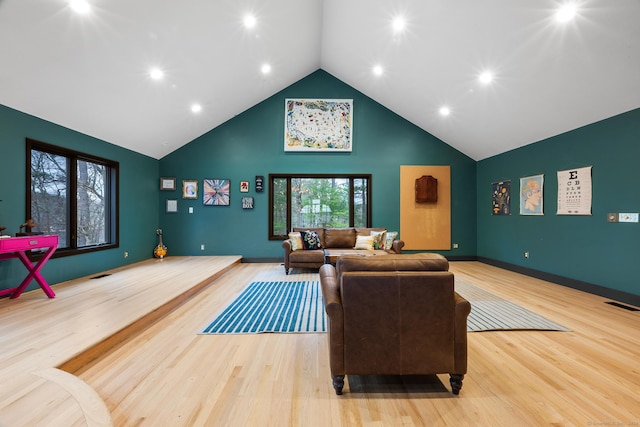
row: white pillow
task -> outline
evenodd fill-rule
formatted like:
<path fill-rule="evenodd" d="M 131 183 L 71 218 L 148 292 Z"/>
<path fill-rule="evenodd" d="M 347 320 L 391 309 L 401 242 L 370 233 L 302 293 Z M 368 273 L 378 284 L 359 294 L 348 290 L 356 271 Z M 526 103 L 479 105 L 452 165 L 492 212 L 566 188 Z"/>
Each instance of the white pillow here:
<path fill-rule="evenodd" d="M 359 236 L 361 235 L 357 236 L 356 243 L 354 249 L 363 250 L 374 250 L 374 236 Z"/>
<path fill-rule="evenodd" d="M 289 232 L 288 236 L 291 242 L 291 250 L 293 251 L 300 250 L 304 249 L 301 234 L 300 232 Z"/>

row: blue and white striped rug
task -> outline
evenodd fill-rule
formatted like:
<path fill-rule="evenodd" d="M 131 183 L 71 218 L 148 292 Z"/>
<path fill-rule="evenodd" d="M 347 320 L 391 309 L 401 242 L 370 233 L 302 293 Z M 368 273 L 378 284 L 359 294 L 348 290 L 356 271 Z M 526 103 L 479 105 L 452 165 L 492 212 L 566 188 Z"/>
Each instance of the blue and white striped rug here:
<path fill-rule="evenodd" d="M 271 332 L 278 333 L 313 333 L 326 331 L 326 320 L 322 295 L 318 281 L 276 282 L 257 281 L 252 283 L 219 315 L 200 333 L 205 334 L 247 334 Z"/>
<path fill-rule="evenodd" d="M 326 318 L 321 290 L 318 281 L 257 281 L 251 283 L 236 299 L 203 330 L 200 334 L 247 334 L 271 332 L 278 333 L 307 333 L 326 332 Z M 467 321 L 467 331 L 472 332 L 506 330 L 545 330 L 568 331 L 565 327 L 456 277 L 455 287 L 457 292 L 470 301 L 472 309 Z"/>

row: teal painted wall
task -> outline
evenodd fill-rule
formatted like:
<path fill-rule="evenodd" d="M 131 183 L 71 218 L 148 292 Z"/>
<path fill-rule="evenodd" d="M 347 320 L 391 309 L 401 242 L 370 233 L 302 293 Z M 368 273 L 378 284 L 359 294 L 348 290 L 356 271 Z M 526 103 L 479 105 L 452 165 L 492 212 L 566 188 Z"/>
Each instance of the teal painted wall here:
<path fill-rule="evenodd" d="M 373 226 L 399 230 L 399 165 L 452 165 L 452 240 L 460 245 L 459 249 L 441 253 L 474 256 L 476 251 L 475 192 L 476 162 L 320 69 L 160 160 L 160 176 L 177 177 L 178 190 L 161 192 L 159 204 L 161 224 L 170 255 L 241 255 L 246 258 L 282 258 L 281 241 L 268 241 L 268 188 L 262 193 L 255 193 L 254 180 L 256 175 L 265 175 L 265 185 L 269 173 L 372 173 Z M 286 98 L 353 99 L 353 151 L 349 153 L 284 153 L 284 106 Z M 202 181 L 206 178 L 230 179 L 232 188 L 230 207 L 204 206 L 202 202 Z M 181 198 L 180 184 L 185 178 L 199 181 L 198 200 L 185 200 Z M 254 196 L 254 210 L 242 210 L 241 196 Z M 167 199 L 178 199 L 178 213 L 164 213 Z M 250 181 L 250 193 L 239 193 L 240 181 Z M 188 214 L 188 207 L 193 207 L 194 214 Z M 205 244 L 205 251 L 200 250 L 200 244 Z"/>
<path fill-rule="evenodd" d="M 4 234 L 14 234 L 25 220 L 26 189 L 25 184 L 26 153 L 25 138 L 30 138 L 120 162 L 120 248 L 49 260 L 42 272 L 49 283 L 53 284 L 92 274 L 149 258 L 156 243 L 155 231 L 159 222 L 158 213 L 159 183 L 158 160 L 131 151 L 7 107 L 0 105 L 0 201 L 0 225 L 7 227 Z M 0 290 L 17 286 L 26 275 L 26 270 L 18 260 L 0 261 Z M 124 251 L 129 251 L 129 258 L 123 258 Z M 29 289 L 38 288 L 34 281 Z"/>
<path fill-rule="evenodd" d="M 477 170 L 478 256 L 529 268 L 633 294 L 640 295 L 640 263 L 637 258 L 640 251 L 640 223 L 607 223 L 607 212 L 640 212 L 640 192 L 635 174 L 640 156 L 640 108 L 632 111 L 478 162 Z M 557 216 L 557 171 L 592 165 L 592 181 L 593 187 L 592 216 Z M 544 173 L 544 216 L 519 216 L 519 178 Z M 512 180 L 511 216 L 492 216 L 491 211 L 491 183 L 504 180 Z M 530 251 L 530 259 L 524 259 L 524 251 Z"/>

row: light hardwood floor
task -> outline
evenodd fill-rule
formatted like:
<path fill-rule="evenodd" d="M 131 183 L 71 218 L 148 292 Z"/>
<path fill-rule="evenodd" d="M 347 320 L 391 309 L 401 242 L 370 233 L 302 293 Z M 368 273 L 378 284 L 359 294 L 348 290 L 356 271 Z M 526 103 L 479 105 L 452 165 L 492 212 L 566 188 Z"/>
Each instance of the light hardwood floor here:
<path fill-rule="evenodd" d="M 460 395 L 456 398 L 448 391 L 448 377 L 418 378 L 403 382 L 396 378 L 348 378 L 344 396 L 335 396 L 330 382 L 326 336 L 321 334 L 205 335 L 196 334 L 251 281 L 282 278 L 282 265 L 242 264 L 226 274 L 192 300 L 115 352 L 78 374 L 105 399 L 117 426 L 149 425 L 198 426 L 425 426 L 429 425 L 474 426 L 595 425 L 599 423 L 620 423 L 624 425 L 640 425 L 640 371 L 640 314 L 607 305 L 602 298 L 475 262 L 458 262 L 450 265 L 456 275 L 568 327 L 572 332 L 510 331 L 469 333 L 469 369 Z M 295 270 L 289 278 L 312 279 L 316 277 Z"/>
<path fill-rule="evenodd" d="M 286 277 L 280 264 L 237 264 L 178 307 L 94 361 L 62 364 L 95 390 L 104 402 L 114 426 L 468 426 L 537 426 L 640 425 L 640 312 L 631 312 L 605 304 L 606 299 L 476 262 L 451 262 L 453 274 L 569 328 L 572 332 L 521 331 L 469 333 L 469 370 L 459 397 L 450 394 L 447 376 L 406 378 L 368 377 L 347 377 L 343 396 L 336 396 L 330 382 L 326 334 L 198 335 L 199 331 L 253 280 L 317 280 L 317 274 L 296 270 Z"/>

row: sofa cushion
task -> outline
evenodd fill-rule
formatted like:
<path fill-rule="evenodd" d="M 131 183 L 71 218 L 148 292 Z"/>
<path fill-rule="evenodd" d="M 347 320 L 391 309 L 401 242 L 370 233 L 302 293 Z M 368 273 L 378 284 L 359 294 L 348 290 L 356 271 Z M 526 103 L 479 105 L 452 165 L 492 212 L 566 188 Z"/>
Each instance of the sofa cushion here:
<path fill-rule="evenodd" d="M 299 250 L 289 254 L 289 263 L 303 263 L 324 264 L 324 254 L 323 250 Z"/>
<path fill-rule="evenodd" d="M 289 232 L 288 236 L 291 242 L 291 250 L 293 251 L 300 250 L 304 249 L 301 234 L 300 232 Z"/>
<path fill-rule="evenodd" d="M 300 231 L 302 242 L 304 249 L 309 250 L 314 250 L 322 248 L 318 233 L 315 231 Z"/>
<path fill-rule="evenodd" d="M 324 231 L 324 248 L 354 248 L 356 241 L 356 230 L 353 228 L 326 228 Z"/>

